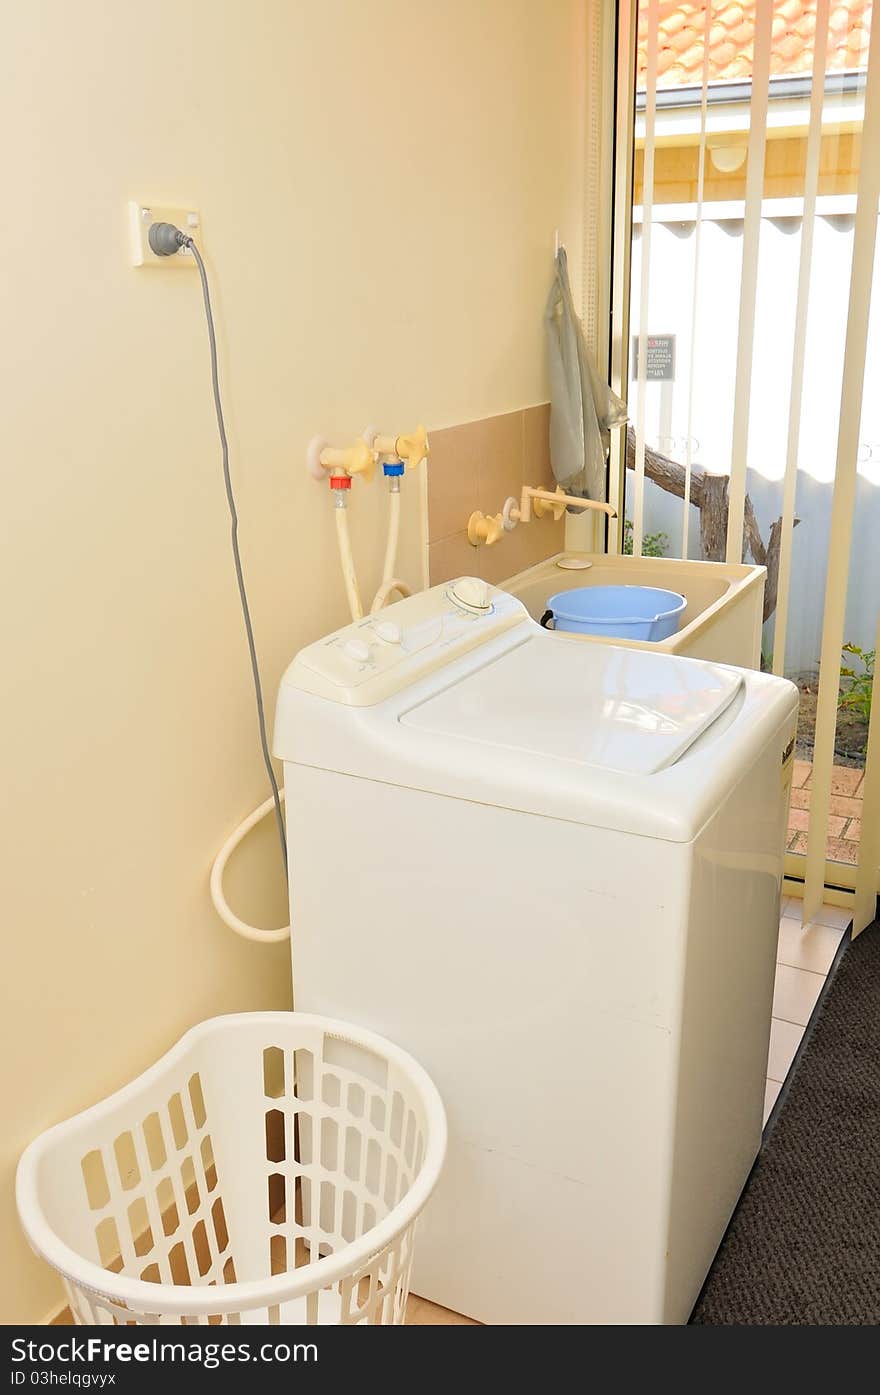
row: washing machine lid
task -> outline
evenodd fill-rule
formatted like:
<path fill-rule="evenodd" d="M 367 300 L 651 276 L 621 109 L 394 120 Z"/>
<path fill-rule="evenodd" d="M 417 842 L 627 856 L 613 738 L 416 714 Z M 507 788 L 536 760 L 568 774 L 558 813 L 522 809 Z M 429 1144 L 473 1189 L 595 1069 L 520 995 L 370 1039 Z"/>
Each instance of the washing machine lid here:
<path fill-rule="evenodd" d="M 608 771 L 647 776 L 673 765 L 702 733 L 725 711 L 743 687 L 744 679 L 737 671 L 666 655 L 570 640 L 541 632 L 401 714 L 400 723 L 416 731 L 496 748 L 500 752 L 521 753 Z"/>

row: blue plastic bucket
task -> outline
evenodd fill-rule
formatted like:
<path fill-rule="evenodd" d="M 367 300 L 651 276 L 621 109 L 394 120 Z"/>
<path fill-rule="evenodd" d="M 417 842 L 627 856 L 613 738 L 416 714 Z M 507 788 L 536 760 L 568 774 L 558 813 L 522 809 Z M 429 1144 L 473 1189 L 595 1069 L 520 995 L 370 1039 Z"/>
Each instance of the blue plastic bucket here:
<path fill-rule="evenodd" d="M 652 587 L 627 585 L 576 588 L 553 595 L 541 623 L 548 626 L 552 619 L 553 628 L 559 631 L 635 640 L 661 641 L 676 633 L 680 617 L 687 604 L 686 598 L 679 593 Z"/>

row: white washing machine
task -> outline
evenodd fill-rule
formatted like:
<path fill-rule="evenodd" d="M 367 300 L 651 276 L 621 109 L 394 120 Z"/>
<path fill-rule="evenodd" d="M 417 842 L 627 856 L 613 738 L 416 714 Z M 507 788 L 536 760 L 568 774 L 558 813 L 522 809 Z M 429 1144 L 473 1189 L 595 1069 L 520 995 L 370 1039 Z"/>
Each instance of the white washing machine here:
<path fill-rule="evenodd" d="M 797 696 L 793 684 L 767 675 L 637 650 L 585 644 L 541 629 L 514 598 L 470 578 L 418 594 L 302 650 L 282 678 L 274 748 L 285 763 L 296 1007 L 365 1024 L 409 1049 L 433 1075 L 448 1110 L 450 1141 L 446 1171 L 419 1228 L 412 1291 L 489 1324 L 680 1323 L 686 1321 L 759 1147 Z"/>

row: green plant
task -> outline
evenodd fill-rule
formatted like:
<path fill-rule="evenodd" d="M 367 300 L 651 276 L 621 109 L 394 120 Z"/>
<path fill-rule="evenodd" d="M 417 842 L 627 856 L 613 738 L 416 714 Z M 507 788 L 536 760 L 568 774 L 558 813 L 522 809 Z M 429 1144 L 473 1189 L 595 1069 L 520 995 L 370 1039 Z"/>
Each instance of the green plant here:
<path fill-rule="evenodd" d="M 843 645 L 843 653 L 852 656 L 861 666 L 860 670 L 850 666 L 841 666 L 841 677 L 847 680 L 846 686 L 841 685 L 838 701 L 839 709 L 856 713 L 866 724 L 870 721 L 876 654 L 876 650 L 866 650 L 850 642 Z"/>
<path fill-rule="evenodd" d="M 664 532 L 643 535 L 642 555 L 650 557 L 665 557 L 669 544 L 669 536 Z M 633 524 L 631 519 L 625 517 L 624 524 L 624 532 L 623 551 L 625 555 L 633 555 Z"/>

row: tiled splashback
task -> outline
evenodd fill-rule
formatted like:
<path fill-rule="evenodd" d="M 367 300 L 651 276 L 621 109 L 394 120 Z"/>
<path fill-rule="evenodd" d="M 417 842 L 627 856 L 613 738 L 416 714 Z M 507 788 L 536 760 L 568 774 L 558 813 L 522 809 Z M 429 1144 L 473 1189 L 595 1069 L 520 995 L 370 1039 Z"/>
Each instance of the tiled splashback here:
<path fill-rule="evenodd" d="M 508 495 L 518 498 L 523 484 L 555 489 L 549 454 L 549 403 L 430 432 L 431 451 L 428 464 L 428 504 L 429 572 L 431 585 L 465 574 L 476 575 L 495 584 L 564 549 L 564 519 L 556 523 L 550 517 L 519 525 L 492 546 L 471 547 L 467 537 L 467 522 L 474 509 L 493 516 L 501 510 Z"/>

